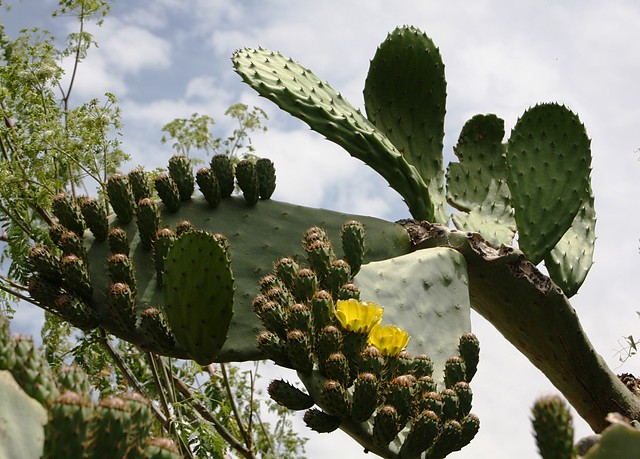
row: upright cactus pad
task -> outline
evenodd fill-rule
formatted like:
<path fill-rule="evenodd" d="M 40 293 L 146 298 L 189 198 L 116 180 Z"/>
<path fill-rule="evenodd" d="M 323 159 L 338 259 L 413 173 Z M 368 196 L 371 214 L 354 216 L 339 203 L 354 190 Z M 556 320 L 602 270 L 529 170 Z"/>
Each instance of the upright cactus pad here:
<path fill-rule="evenodd" d="M 491 243 L 511 245 L 516 232 L 516 228 L 508 185 L 506 179 L 506 146 L 502 142 L 505 134 L 503 120 L 494 115 L 476 115 L 464 124 L 454 151 L 459 160 L 459 163 L 450 163 L 447 169 L 447 199 L 451 205 L 468 214 L 453 213 L 452 221 L 459 230 L 479 232 Z"/>
<path fill-rule="evenodd" d="M 181 235 L 172 245 L 165 261 L 163 280 L 166 312 L 169 324 L 177 340 L 197 363 L 204 365 L 211 363 L 215 359 L 227 338 L 227 334 L 233 311 L 234 282 L 227 251 L 217 238 L 205 232 L 192 232 Z"/>
<path fill-rule="evenodd" d="M 365 106 L 368 118 L 379 130 L 383 132 L 402 154 L 404 159 L 416 169 L 428 187 L 428 196 L 416 197 L 426 199 L 433 208 L 432 222 L 446 223 L 448 218 L 444 193 L 443 166 L 443 146 L 446 97 L 446 84 L 443 63 L 438 49 L 427 35 L 414 27 L 399 27 L 390 33 L 378 49 L 371 62 L 364 89 Z"/>
<path fill-rule="evenodd" d="M 517 122 L 509 139 L 507 153 L 507 178 L 512 198 L 519 235 L 519 247 L 535 265 L 544 259 L 568 230 L 582 206 L 590 201 L 590 170 L 591 162 L 590 141 L 579 118 L 567 108 L 558 104 L 539 104 L 527 110 Z"/>
<path fill-rule="evenodd" d="M 545 267 L 556 284 L 561 287 L 567 297 L 574 296 L 583 283 L 593 263 L 596 236 L 595 231 L 596 219 L 593 196 L 590 191 L 588 199 L 583 204 L 570 227 L 558 243 L 545 258 Z"/>

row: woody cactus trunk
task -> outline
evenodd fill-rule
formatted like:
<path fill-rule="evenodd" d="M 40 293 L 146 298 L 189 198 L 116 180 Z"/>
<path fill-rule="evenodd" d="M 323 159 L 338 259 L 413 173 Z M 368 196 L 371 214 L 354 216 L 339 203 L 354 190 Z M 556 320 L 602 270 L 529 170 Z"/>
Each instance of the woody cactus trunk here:
<path fill-rule="evenodd" d="M 468 385 L 477 363 L 477 343 L 470 332 L 469 306 L 485 317 L 554 383 L 596 432 L 604 429 L 609 411 L 640 419 L 640 403 L 606 366 L 585 335 L 569 300 L 583 282 L 591 266 L 595 236 L 595 210 L 590 184 L 590 142 L 578 116 L 562 105 L 546 102 L 525 110 L 505 142 L 504 122 L 495 115 L 477 115 L 465 123 L 454 151 L 459 161 L 442 170 L 446 84 L 440 52 L 425 34 L 411 26 L 393 30 L 375 53 L 364 88 L 366 116 L 310 71 L 279 53 L 263 49 L 242 49 L 233 54 L 234 69 L 251 87 L 378 172 L 401 195 L 414 219 L 395 223 L 373 218 L 302 207 L 269 199 L 275 188 L 275 168 L 269 159 L 243 162 L 234 167 L 226 156 L 216 156 L 194 175 L 188 159 L 178 154 L 170 160 L 167 173 L 158 175 L 153 184 L 146 173 L 115 174 L 108 182 L 105 202 L 57 195 L 53 208 L 60 224 L 50 230 L 54 246 L 35 245 L 29 253 L 33 274 L 29 288 L 34 301 L 83 329 L 100 327 L 149 351 L 206 363 L 268 358 L 297 370 L 309 393 L 299 393 L 277 382 L 271 396 L 292 409 L 308 409 L 305 421 L 319 432 L 343 428 L 368 449 L 384 457 L 442 457 L 469 442 L 478 428 L 477 418 L 470 413 L 471 393 Z M 342 309 L 346 301 L 384 306 L 385 320 L 404 328 L 387 335 L 353 326 Z M 420 411 L 406 410 L 409 398 L 419 400 Z M 369 390 L 376 393 L 373 406 L 363 406 Z M 232 195 L 236 179 L 244 197 Z M 543 261 L 550 278 L 535 267 Z M 342 254 L 330 241 L 342 240 Z M 196 183 L 203 196 L 194 196 Z M 409 344 L 400 338 L 408 331 Z"/>

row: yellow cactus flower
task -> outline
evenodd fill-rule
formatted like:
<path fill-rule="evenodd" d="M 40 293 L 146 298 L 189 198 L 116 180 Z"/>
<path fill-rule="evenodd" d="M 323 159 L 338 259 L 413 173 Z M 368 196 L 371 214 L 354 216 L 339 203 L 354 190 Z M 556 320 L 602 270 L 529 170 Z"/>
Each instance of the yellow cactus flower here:
<path fill-rule="evenodd" d="M 340 300 L 336 302 L 335 315 L 343 328 L 351 332 L 368 334 L 374 327 L 380 323 L 384 309 L 375 303 L 370 303 L 359 301 L 355 299 L 350 299 L 346 300 Z"/>
<path fill-rule="evenodd" d="M 368 343 L 378 349 L 383 355 L 390 356 L 398 356 L 408 343 L 410 337 L 406 331 L 396 326 L 392 325 L 379 326 L 379 325 L 372 329 L 368 338 Z"/>

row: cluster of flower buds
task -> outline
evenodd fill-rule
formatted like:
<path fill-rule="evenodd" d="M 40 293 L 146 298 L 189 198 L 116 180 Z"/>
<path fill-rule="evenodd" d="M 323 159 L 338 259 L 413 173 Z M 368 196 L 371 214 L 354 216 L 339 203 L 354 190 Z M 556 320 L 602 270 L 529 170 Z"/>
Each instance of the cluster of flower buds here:
<path fill-rule="evenodd" d="M 460 340 L 459 355 L 446 361 L 443 388 L 433 378 L 433 362 L 426 353 L 412 357 L 405 351 L 410 338 L 407 332 L 397 326 L 382 324 L 384 308 L 374 303 L 361 301 L 358 288 L 353 284 L 353 275 L 346 258 L 362 260 L 363 246 L 358 249 L 359 255 L 347 254 L 354 245 L 343 244 L 345 259 L 336 259 L 331 243 L 322 228 L 314 227 L 307 231 L 303 241 L 306 250 L 309 267 L 300 266 L 293 258 L 283 258 L 275 263 L 273 273 L 261 279 L 260 292 L 252 304 L 266 330 L 258 335 L 258 347 L 265 356 L 279 365 L 295 369 L 306 386 L 308 393 L 283 380 L 273 380 L 269 387 L 270 396 L 280 404 L 294 410 L 306 410 L 304 420 L 310 428 L 319 432 L 330 432 L 340 427 L 360 431 L 359 439 L 367 449 L 404 457 L 443 457 L 469 443 L 479 428 L 478 418 L 470 413 L 472 396 L 469 381 L 475 372 L 479 352 L 478 341 L 473 334 L 464 335 Z M 357 228 L 362 235 L 362 225 L 351 221 L 342 228 Z M 355 239 L 343 236 L 343 241 Z"/>

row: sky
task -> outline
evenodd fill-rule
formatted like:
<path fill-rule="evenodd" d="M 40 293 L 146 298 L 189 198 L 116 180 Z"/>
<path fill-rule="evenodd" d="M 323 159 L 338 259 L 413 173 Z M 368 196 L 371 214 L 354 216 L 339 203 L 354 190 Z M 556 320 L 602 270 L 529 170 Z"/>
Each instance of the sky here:
<path fill-rule="evenodd" d="M 622 1 L 569 0 L 561 2 L 476 0 L 471 2 L 445 0 L 385 1 L 326 0 L 318 3 L 286 0 L 237 1 L 225 0 L 156 0 L 152 2 L 128 2 L 119 0 L 102 27 L 88 26 L 98 43 L 81 67 L 72 100 L 78 102 L 110 92 L 117 95 L 123 116 L 123 149 L 132 156 L 130 167 L 140 164 L 148 168 L 163 167 L 172 153 L 169 145 L 160 144 L 161 126 L 177 117 L 187 117 L 196 112 L 214 117 L 221 136 L 234 127 L 223 115 L 228 106 L 239 101 L 267 111 L 269 132 L 252 137 L 258 154 L 273 159 L 278 171 L 278 186 L 273 198 L 299 204 L 379 217 L 392 221 L 410 216 L 402 200 L 379 176 L 341 149 L 253 92 L 234 72 L 229 58 L 235 49 L 258 46 L 279 51 L 304 65 L 343 94 L 354 106 L 363 108 L 362 90 L 369 63 L 379 43 L 398 25 L 414 25 L 427 33 L 440 49 L 445 65 L 448 95 L 445 128 L 445 164 L 453 159 L 452 148 L 465 121 L 477 113 L 493 113 L 504 119 L 507 133 L 527 107 L 543 102 L 561 102 L 579 114 L 592 141 L 592 180 L 598 218 L 595 265 L 573 304 L 593 345 L 615 371 L 639 374 L 640 356 L 623 364 L 619 360 L 624 335 L 638 334 L 640 297 L 638 240 L 640 236 L 640 215 L 637 204 L 640 169 L 640 55 L 640 4 L 634 0 Z M 529 410 L 536 397 L 557 392 L 541 373 L 483 319 L 474 313 L 471 321 L 482 346 L 479 371 L 473 381 L 474 409 L 483 426 L 471 444 L 451 458 L 537 458 L 529 420 Z M 56 2 L 49 0 L 21 0 L 10 13 L 0 12 L 0 20 L 13 32 L 23 27 L 42 26 L 62 38 L 76 26 L 71 19 L 48 17 Z M 307 445 L 307 457 L 367 458 L 361 447 L 342 434 L 319 435 L 310 431 L 297 419 L 296 428 L 311 439 Z M 32 322 L 37 313 L 27 309 L 17 317 L 13 330 L 38 333 Z M 577 436 L 589 434 L 587 424 L 576 418 Z"/>

